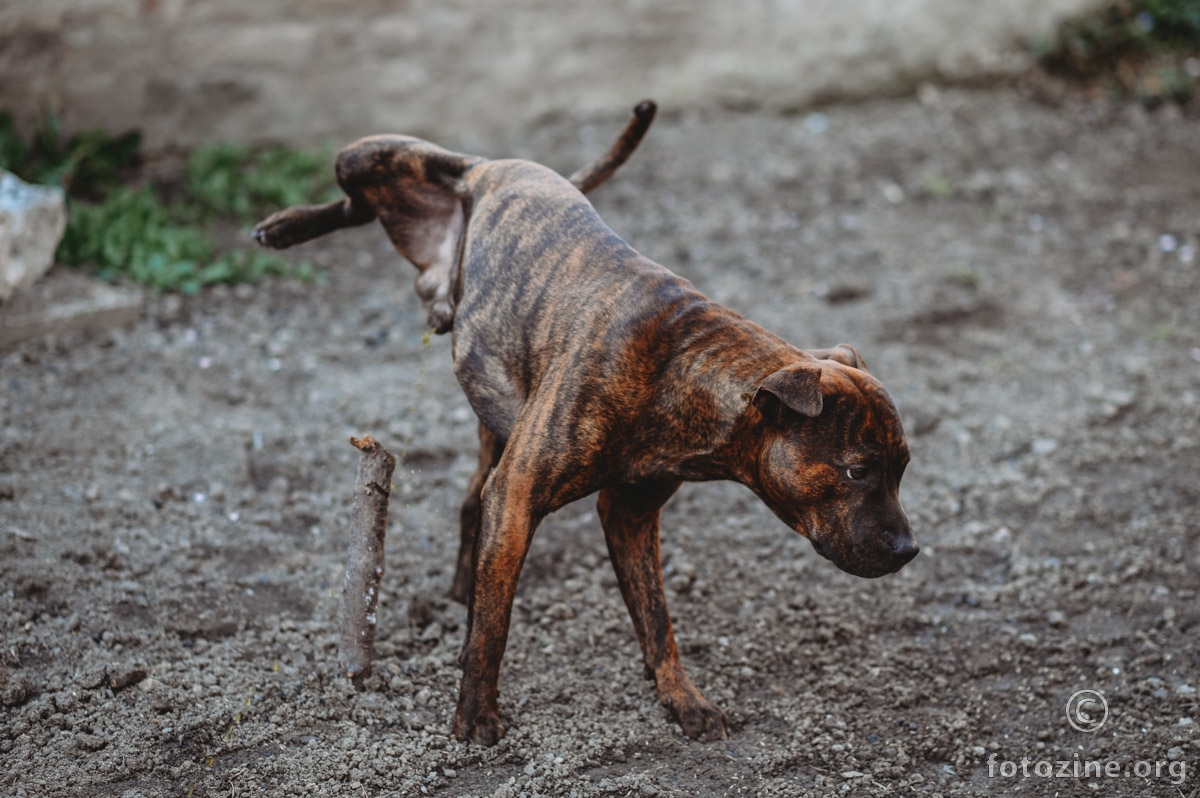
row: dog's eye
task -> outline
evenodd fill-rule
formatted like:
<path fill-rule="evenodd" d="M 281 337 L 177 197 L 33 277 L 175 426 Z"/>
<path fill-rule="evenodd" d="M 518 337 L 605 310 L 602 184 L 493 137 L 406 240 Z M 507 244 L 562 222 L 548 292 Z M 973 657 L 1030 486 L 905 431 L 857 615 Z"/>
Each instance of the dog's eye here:
<path fill-rule="evenodd" d="M 868 473 L 868 468 L 863 465 L 854 465 L 846 468 L 844 473 L 849 480 L 856 481 L 863 479 Z"/>

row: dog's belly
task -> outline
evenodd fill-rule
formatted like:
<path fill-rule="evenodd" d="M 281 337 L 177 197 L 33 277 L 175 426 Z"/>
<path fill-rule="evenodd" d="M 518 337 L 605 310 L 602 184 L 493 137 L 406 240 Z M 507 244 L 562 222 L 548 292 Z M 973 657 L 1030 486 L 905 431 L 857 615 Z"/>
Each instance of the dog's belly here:
<path fill-rule="evenodd" d="M 455 329 L 454 348 L 454 370 L 459 383 L 478 418 L 502 441 L 507 441 L 525 400 L 525 393 L 509 376 L 508 371 L 502 359 L 493 353 L 468 331 L 461 330 L 464 324 Z"/>

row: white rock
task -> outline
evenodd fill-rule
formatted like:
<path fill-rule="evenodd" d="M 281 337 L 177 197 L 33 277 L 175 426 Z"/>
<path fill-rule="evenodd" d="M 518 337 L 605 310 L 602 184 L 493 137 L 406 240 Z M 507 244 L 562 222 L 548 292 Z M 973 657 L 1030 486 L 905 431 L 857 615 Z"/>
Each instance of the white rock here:
<path fill-rule="evenodd" d="M 7 171 L 0 170 L 0 301 L 6 300 L 17 291 L 35 282 L 53 265 L 55 252 L 65 230 L 66 222 L 66 209 L 63 189 L 57 187 L 29 185 Z"/>

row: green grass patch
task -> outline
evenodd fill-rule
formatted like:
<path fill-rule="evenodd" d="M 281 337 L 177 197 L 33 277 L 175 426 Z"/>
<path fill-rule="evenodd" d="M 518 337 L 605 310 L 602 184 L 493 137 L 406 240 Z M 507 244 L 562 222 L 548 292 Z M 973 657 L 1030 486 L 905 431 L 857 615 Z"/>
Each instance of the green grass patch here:
<path fill-rule="evenodd" d="M 1200 0 L 1116 0 L 1097 12 L 1074 18 L 1061 25 L 1057 37 L 1042 48 L 1042 62 L 1051 71 L 1116 89 L 1150 104 L 1166 101 L 1188 102 L 1200 89 Z"/>
<path fill-rule="evenodd" d="M 68 196 L 68 225 L 56 256 L 60 263 L 89 269 L 105 280 L 130 279 L 156 289 L 191 294 L 215 283 L 255 282 L 268 275 L 289 275 L 307 279 L 315 275 L 310 264 L 295 265 L 280 257 L 260 250 L 247 239 L 243 246 L 222 246 L 212 231 L 233 226 L 245 226 L 279 208 L 322 201 L 336 195 L 328 151 L 303 151 L 281 146 L 254 149 L 225 143 L 201 147 L 190 155 L 177 178 L 153 183 L 142 174 L 138 132 L 115 135 L 93 130 L 64 139 L 56 118 L 49 115 L 27 140 L 19 134 L 10 114 L 0 111 L 0 166 L 29 182 L 63 186 Z"/>

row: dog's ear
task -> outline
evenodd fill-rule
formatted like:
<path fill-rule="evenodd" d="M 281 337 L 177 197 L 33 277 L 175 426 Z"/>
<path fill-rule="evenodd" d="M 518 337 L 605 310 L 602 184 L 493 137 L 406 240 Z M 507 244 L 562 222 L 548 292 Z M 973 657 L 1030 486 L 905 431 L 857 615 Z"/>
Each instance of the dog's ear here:
<path fill-rule="evenodd" d="M 854 347 L 843 343 L 836 346 L 831 349 L 813 350 L 808 350 L 808 354 L 817 359 L 832 360 L 846 366 L 858 369 L 863 371 L 867 371 L 866 363 Z"/>
<path fill-rule="evenodd" d="M 768 376 L 757 389 L 751 401 L 773 425 L 783 425 L 789 410 L 804 416 L 814 417 L 822 413 L 823 399 L 820 383 L 822 371 L 818 364 L 811 362 L 802 362 L 782 368 Z"/>

